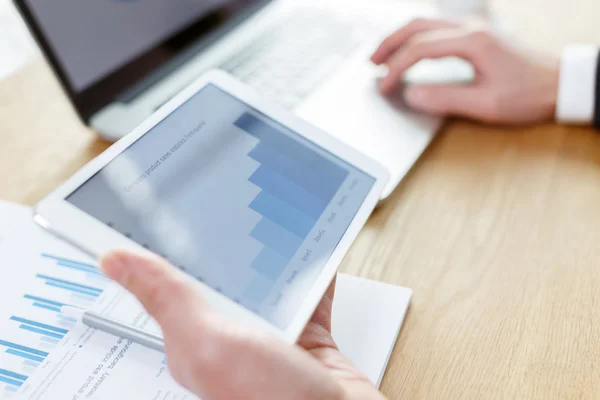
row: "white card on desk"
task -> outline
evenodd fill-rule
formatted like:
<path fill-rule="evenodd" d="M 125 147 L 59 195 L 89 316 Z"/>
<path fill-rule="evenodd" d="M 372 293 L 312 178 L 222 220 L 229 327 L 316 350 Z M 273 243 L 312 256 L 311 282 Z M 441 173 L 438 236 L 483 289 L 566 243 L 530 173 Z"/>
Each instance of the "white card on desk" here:
<path fill-rule="evenodd" d="M 333 306 L 332 325 L 333 335 L 342 353 L 378 387 L 380 385 L 407 311 L 413 292 L 409 289 L 359 278 L 343 274 L 338 274 L 335 299 Z"/>

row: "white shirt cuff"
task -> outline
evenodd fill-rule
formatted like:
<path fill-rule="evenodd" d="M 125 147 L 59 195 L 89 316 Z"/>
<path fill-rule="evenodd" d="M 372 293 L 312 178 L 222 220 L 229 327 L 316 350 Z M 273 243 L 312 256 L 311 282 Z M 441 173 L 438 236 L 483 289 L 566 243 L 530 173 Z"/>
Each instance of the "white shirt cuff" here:
<path fill-rule="evenodd" d="M 561 63 L 560 74 L 556 112 L 556 118 L 558 122 L 588 124 L 593 121 L 595 110 L 596 80 L 598 64 L 599 49 L 594 46 L 586 46 L 585 45 L 568 47 L 563 54 Z"/>

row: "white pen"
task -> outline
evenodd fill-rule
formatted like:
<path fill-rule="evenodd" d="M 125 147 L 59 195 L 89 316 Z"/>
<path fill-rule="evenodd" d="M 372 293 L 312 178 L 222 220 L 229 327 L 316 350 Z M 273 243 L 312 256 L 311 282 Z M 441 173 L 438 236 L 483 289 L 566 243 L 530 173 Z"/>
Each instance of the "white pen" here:
<path fill-rule="evenodd" d="M 123 338 L 151 349 L 159 351 L 164 353 L 164 342 L 163 337 L 118 321 L 113 320 L 99 314 L 74 307 L 67 306 L 63 306 L 61 311 L 64 315 L 79 319 L 87 326 L 115 336 Z"/>

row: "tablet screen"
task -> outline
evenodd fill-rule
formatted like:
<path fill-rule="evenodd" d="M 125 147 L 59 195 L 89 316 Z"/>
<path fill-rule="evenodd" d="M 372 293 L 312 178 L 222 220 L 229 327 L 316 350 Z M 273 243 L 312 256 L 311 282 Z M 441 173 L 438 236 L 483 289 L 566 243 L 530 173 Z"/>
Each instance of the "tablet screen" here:
<path fill-rule="evenodd" d="M 139 244 L 163 256 L 175 265 L 224 295 L 282 329 L 287 327 L 375 183 L 375 179 L 213 85 L 204 88 L 133 144 L 69 196 L 67 201 Z"/>

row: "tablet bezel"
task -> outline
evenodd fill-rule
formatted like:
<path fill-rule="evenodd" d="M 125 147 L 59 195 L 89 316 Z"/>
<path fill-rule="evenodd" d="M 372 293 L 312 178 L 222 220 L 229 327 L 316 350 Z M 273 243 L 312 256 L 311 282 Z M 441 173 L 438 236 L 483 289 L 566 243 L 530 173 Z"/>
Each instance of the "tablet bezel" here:
<path fill-rule="evenodd" d="M 389 177 L 387 170 L 380 164 L 263 97 L 257 92 L 224 72 L 214 70 L 206 73 L 157 111 L 139 126 L 85 166 L 35 206 L 35 221 L 47 230 L 97 258 L 108 251 L 119 248 L 146 251 L 143 247 L 102 223 L 65 200 L 71 194 L 111 161 L 181 106 L 207 85 L 212 84 L 261 113 L 285 126 L 313 143 L 373 177 L 376 181 L 344 234 L 293 318 L 284 331 L 204 284 L 196 281 L 199 289 L 210 304 L 223 314 L 243 324 L 276 333 L 288 343 L 294 343 L 302 332 L 334 277 L 340 265 L 354 240 L 377 204 Z"/>

